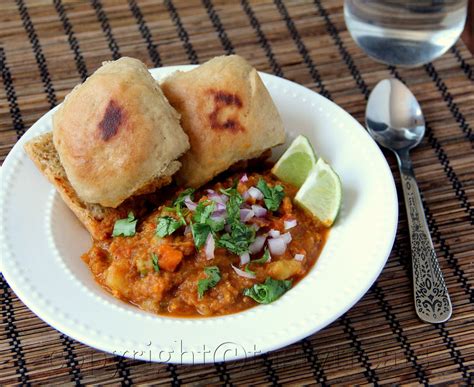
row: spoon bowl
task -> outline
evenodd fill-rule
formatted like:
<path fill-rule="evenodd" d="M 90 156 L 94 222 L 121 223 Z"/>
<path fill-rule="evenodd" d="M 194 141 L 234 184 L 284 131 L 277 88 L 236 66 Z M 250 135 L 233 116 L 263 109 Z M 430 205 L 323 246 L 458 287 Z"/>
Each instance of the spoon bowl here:
<path fill-rule="evenodd" d="M 382 80 L 378 83 L 370 95 L 366 111 L 366 124 L 370 134 L 380 145 L 393 150 L 410 149 L 418 145 L 421 141 L 425 132 L 425 121 L 419 104 L 412 92 L 399 80 L 394 78 Z"/>

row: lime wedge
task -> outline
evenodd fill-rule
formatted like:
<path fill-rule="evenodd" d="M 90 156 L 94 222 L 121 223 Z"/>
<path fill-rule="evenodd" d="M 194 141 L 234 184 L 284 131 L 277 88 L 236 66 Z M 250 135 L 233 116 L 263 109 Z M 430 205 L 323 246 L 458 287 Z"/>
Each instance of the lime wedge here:
<path fill-rule="evenodd" d="M 295 202 L 320 220 L 326 227 L 330 227 L 336 218 L 340 208 L 342 199 L 342 188 L 340 180 L 338 176 L 328 164 L 324 160 L 320 158 L 295 196 Z"/>
<path fill-rule="evenodd" d="M 290 146 L 280 158 L 272 169 L 272 173 L 278 178 L 284 182 L 291 184 L 299 188 L 302 186 L 313 167 L 315 166 L 317 158 L 315 153 L 308 139 L 304 135 L 300 135 L 294 139 Z"/>

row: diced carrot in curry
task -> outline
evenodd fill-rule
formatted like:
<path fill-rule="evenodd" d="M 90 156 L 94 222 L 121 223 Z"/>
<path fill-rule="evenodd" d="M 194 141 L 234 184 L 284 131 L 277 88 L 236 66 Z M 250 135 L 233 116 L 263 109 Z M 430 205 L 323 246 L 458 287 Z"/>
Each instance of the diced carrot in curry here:
<path fill-rule="evenodd" d="M 179 264 L 183 258 L 183 254 L 180 250 L 176 249 L 171 246 L 167 244 L 164 244 L 159 247 L 158 260 L 160 269 L 173 272 Z"/>

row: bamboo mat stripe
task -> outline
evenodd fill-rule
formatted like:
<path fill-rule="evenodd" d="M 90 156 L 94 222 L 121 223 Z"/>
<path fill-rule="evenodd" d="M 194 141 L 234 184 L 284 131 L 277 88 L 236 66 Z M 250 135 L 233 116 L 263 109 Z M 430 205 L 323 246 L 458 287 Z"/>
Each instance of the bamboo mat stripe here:
<path fill-rule="evenodd" d="M 72 340 L 67 336 L 61 333 L 60 337 L 63 345 L 63 349 L 65 357 L 66 363 L 69 369 L 69 374 L 72 380 L 76 385 L 80 385 L 81 379 L 82 381 L 82 376 L 74 349 L 74 344 Z"/>
<path fill-rule="evenodd" d="M 219 363 L 212 366 L 149 365 L 156 373 L 147 371 L 139 361 L 105 355 L 107 367 L 97 367 L 97 361 L 85 368 L 80 359 L 96 352 L 59 333 L 58 340 L 62 347 L 66 374 L 57 372 L 56 381 L 78 384 L 113 380 L 128 384 L 153 380 L 176 385 L 187 382 L 233 384 L 283 384 L 297 381 L 316 382 L 324 385 L 336 382 L 345 384 L 414 382 L 427 384 L 457 381 L 472 385 L 474 357 L 472 270 L 474 241 L 472 237 L 473 213 L 469 197 L 474 194 L 472 143 L 472 84 L 461 84 L 453 74 L 462 74 L 464 80 L 472 80 L 472 57 L 460 42 L 437 62 L 415 70 L 388 68 L 370 61 L 356 48 L 346 32 L 341 17 L 341 1 L 253 2 L 242 0 L 239 5 L 218 1 L 203 0 L 201 8 L 197 3 L 164 1 L 164 7 L 148 0 L 121 2 L 92 0 L 89 6 L 98 23 L 98 34 L 103 36 L 114 60 L 122 55 L 119 44 L 129 56 L 132 31 L 135 52 L 150 57 L 152 67 L 171 61 L 161 48 L 179 42 L 185 56 L 175 63 L 197 63 L 206 46 L 214 53 L 203 55 L 203 60 L 220 53 L 212 41 L 212 32 L 225 53 L 241 53 L 275 74 L 305 84 L 341 104 L 361 120 L 365 101 L 372 85 L 384 74 L 397 77 L 412 88 L 425 106 L 437 108 L 424 110 L 428 120 L 426 139 L 414 154 L 414 164 L 422 191 L 425 195 L 424 207 L 455 309 L 453 320 L 434 326 L 421 324 L 414 315 L 409 290 L 411 270 L 404 208 L 400 208 L 400 225 L 393 251 L 381 276 L 359 304 L 323 331 L 285 349 L 260 356 L 250 362 Z M 13 369 L 0 368 L 0 380 L 16 380 L 4 375 L 17 373 L 16 382 L 28 383 L 37 376 L 36 363 L 30 359 L 32 343 L 23 321 L 35 321 L 12 293 L 2 277 L 2 314 L 8 349 L 14 358 Z M 88 72 L 86 63 L 93 51 L 80 43 L 81 38 L 91 42 L 78 21 L 78 15 L 68 16 L 68 10 L 81 9 L 84 16 L 87 12 L 83 4 L 55 1 L 50 10 L 57 15 L 57 23 L 65 37 L 65 50 L 72 54 L 76 70 L 81 80 Z M 35 29 L 25 2 L 17 0 L 17 9 L 38 68 L 46 99 L 51 107 L 58 99 L 53 84 L 65 95 L 62 80 L 49 71 L 46 57 L 52 46 L 41 47 L 40 42 L 45 32 L 43 25 Z M 0 114 L 1 134 L 12 130 L 18 138 L 24 131 L 25 123 L 32 124 L 31 112 L 25 120 L 20 109 L 26 89 L 17 92 L 4 47 L 0 47 L 1 70 L 11 125 L 5 126 Z M 149 12 L 153 8 L 167 12 L 171 24 Z M 352 82 L 363 98 L 341 86 Z M 393 157 L 385 152 L 392 169 L 396 169 Z M 135 24 L 123 26 L 120 22 L 123 17 Z M 171 37 L 168 26 L 173 28 L 178 39 Z M 429 175 L 438 180 L 436 185 L 430 184 Z M 107 56 L 94 61 L 94 69 Z M 199 28 L 191 23 L 194 18 L 200 21 Z M 38 4 L 33 4 L 35 11 L 33 17 L 37 17 Z M 397 188 L 400 192 L 398 177 L 395 173 Z M 12 63 L 18 63 L 15 51 Z M 315 47 L 315 33 L 320 39 Z M 388 351 L 397 357 L 387 357 Z M 328 54 L 334 62 L 329 65 Z M 96 375 L 91 371 L 101 368 Z"/>
<path fill-rule="evenodd" d="M 11 73 L 6 61 L 4 48 L 0 46 L 0 59 L 2 76 L 4 87 L 6 92 L 7 98 L 9 105 L 13 128 L 15 130 L 18 140 L 25 132 L 25 126 L 22 117 L 21 112 L 19 107 L 15 90 L 12 80 Z"/>
<path fill-rule="evenodd" d="M 19 334 L 15 322 L 15 312 L 12 306 L 11 293 L 10 288 L 2 276 L 0 276 L 1 286 L 3 291 L 2 298 L 2 312 L 3 322 L 7 331 L 7 336 L 9 340 L 10 348 L 15 361 L 16 370 L 19 375 L 20 382 L 24 383 L 28 383 L 28 371 L 25 362 L 25 357 L 19 337 Z"/>
<path fill-rule="evenodd" d="M 161 67 L 162 65 L 161 58 L 156 45 L 153 41 L 150 31 L 145 21 L 142 13 L 140 9 L 135 0 L 129 0 L 129 6 L 132 13 L 135 18 L 138 25 L 139 30 L 143 38 L 146 42 L 149 55 L 152 60 L 155 67 Z"/>
<path fill-rule="evenodd" d="M 473 71 L 471 67 L 462 56 L 462 55 L 456 45 L 453 45 L 450 50 L 455 56 L 461 68 L 466 75 L 470 80 L 474 80 L 474 75 Z"/>
<path fill-rule="evenodd" d="M 26 6 L 23 0 L 17 0 L 18 9 L 22 19 L 23 25 L 27 33 L 34 52 L 35 58 L 40 71 L 41 76 L 51 109 L 57 105 L 57 101 L 54 90 L 50 75 L 47 67 L 46 60 L 43 54 L 41 46 L 37 35 Z"/>
<path fill-rule="evenodd" d="M 119 59 L 121 56 L 119 47 L 113 35 L 106 13 L 104 12 L 102 4 L 100 0 L 92 0 L 92 4 L 96 13 L 98 19 L 101 25 L 102 30 L 108 41 L 109 48 L 112 52 L 112 58 L 115 60 Z"/>
<path fill-rule="evenodd" d="M 319 89 L 319 93 L 327 98 L 332 99 L 329 92 L 326 89 L 322 82 L 321 77 L 312 59 L 309 54 L 307 49 L 302 40 L 295 26 L 293 21 L 290 17 L 286 8 L 282 1 L 276 0 L 275 3 L 281 15 L 285 22 L 293 40 L 299 52 L 302 57 L 304 62 L 308 68 L 313 79 Z"/>
<path fill-rule="evenodd" d="M 368 382 L 375 384 L 379 384 L 379 378 L 376 373 L 367 355 L 362 346 L 362 344 L 357 335 L 355 331 L 347 314 L 344 314 L 339 320 L 341 325 L 343 326 L 344 331 L 348 336 L 350 340 L 350 345 L 355 349 L 357 356 L 357 360 L 365 368 L 364 374 Z"/>
<path fill-rule="evenodd" d="M 328 385 L 328 379 L 325 374 L 324 369 L 319 358 L 317 353 L 314 349 L 309 340 L 305 338 L 301 341 L 304 353 L 307 360 L 310 364 L 313 371 L 312 373 L 314 380 L 322 385 Z"/>
<path fill-rule="evenodd" d="M 55 8 L 63 25 L 64 32 L 68 37 L 68 41 L 70 48 L 74 54 L 74 58 L 76 63 L 77 70 L 80 75 L 82 81 L 84 82 L 87 78 L 89 76 L 85 61 L 82 55 L 79 44 L 76 38 L 71 24 L 67 16 L 63 5 L 61 0 L 54 0 Z"/>
<path fill-rule="evenodd" d="M 474 141 L 474 137 L 472 135 L 472 129 L 466 120 L 464 116 L 455 102 L 453 96 L 449 93 L 448 88 L 436 70 L 433 64 L 429 63 L 430 64 L 424 65 L 426 71 L 436 85 L 452 115 L 458 123 L 461 129 L 465 134 L 470 141 Z"/>
<path fill-rule="evenodd" d="M 187 54 L 190 64 L 198 64 L 199 60 L 197 54 L 192 45 L 188 34 L 181 21 L 181 19 L 172 1 L 173 0 L 165 0 L 165 2 L 169 12 L 171 18 L 176 27 L 179 37 L 183 43 L 183 47 Z"/>
<path fill-rule="evenodd" d="M 255 32 L 258 37 L 259 44 L 263 49 L 274 74 L 278 76 L 283 77 L 283 72 L 281 67 L 275 58 L 274 54 L 270 45 L 262 29 L 259 21 L 255 15 L 248 1 L 246 0 L 242 0 L 242 7 L 246 14 L 249 19 L 251 25 Z"/>
<path fill-rule="evenodd" d="M 215 11 L 213 4 L 211 0 L 203 0 L 203 3 L 206 9 L 206 11 L 218 35 L 219 39 L 226 54 L 229 55 L 235 54 L 235 50 L 228 37 L 223 27 L 219 17 Z"/>

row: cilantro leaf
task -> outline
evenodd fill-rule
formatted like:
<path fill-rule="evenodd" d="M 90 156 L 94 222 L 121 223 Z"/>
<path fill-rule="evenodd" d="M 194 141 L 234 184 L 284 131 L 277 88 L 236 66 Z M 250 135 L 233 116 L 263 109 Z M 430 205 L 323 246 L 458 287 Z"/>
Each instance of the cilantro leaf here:
<path fill-rule="evenodd" d="M 244 224 L 239 221 L 239 222 L 231 225 L 231 232 L 225 234 L 220 238 L 218 242 L 218 246 L 223 247 L 235 254 L 239 255 L 244 253 L 248 251 L 250 245 L 255 239 L 255 229 Z"/>
<path fill-rule="evenodd" d="M 175 207 L 177 206 L 182 207 L 184 203 L 186 197 L 188 196 L 192 199 L 191 200 L 193 199 L 193 194 L 195 190 L 192 188 L 188 188 L 180 193 L 176 199 L 174 200 L 172 205 Z"/>
<path fill-rule="evenodd" d="M 270 260 L 271 256 L 270 257 L 270 253 L 266 247 L 265 250 L 265 251 L 262 257 L 256 260 L 253 260 L 246 264 L 248 265 L 245 266 L 245 270 L 247 273 L 255 275 L 255 272 L 250 269 L 250 264 L 256 263 L 259 264 L 263 264 Z"/>
<path fill-rule="evenodd" d="M 135 219 L 133 212 L 128 213 L 128 217 L 124 219 L 120 219 L 115 222 L 112 235 L 113 237 L 122 236 L 134 236 L 136 232 L 136 229 L 137 219 Z"/>
<path fill-rule="evenodd" d="M 225 225 L 225 220 L 219 221 L 211 220 L 213 219 L 209 218 L 206 223 L 210 226 L 212 232 L 215 233 L 220 231 L 224 229 Z"/>
<path fill-rule="evenodd" d="M 195 245 L 198 250 L 204 245 L 210 232 L 211 232 L 211 228 L 212 227 L 207 224 L 203 223 L 195 223 L 191 224 L 191 229 Z"/>
<path fill-rule="evenodd" d="M 202 201 L 200 202 L 199 202 L 196 208 L 193 218 L 195 222 L 200 223 L 206 223 L 210 217 L 215 208 L 215 203 L 211 201 Z"/>
<path fill-rule="evenodd" d="M 217 266 L 211 266 L 204 268 L 204 271 L 207 276 L 205 279 L 199 279 L 197 289 L 198 291 L 198 299 L 201 300 L 205 292 L 211 288 L 215 287 L 221 278 L 220 271 Z"/>
<path fill-rule="evenodd" d="M 156 228 L 156 234 L 160 237 L 164 237 L 168 235 L 170 235 L 178 229 L 183 225 L 184 225 L 183 220 L 177 220 L 169 216 L 163 216 L 158 218 L 158 222 Z"/>
<path fill-rule="evenodd" d="M 256 260 L 253 260 L 249 263 L 254 263 L 263 264 L 265 263 L 271 258 L 269 250 L 266 247 L 264 253 L 262 257 Z"/>
<path fill-rule="evenodd" d="M 152 264 L 155 272 L 160 272 L 160 266 L 159 268 L 158 258 L 156 254 L 154 253 L 151 254 L 152 258 Z"/>
<path fill-rule="evenodd" d="M 228 215 L 227 222 L 230 225 L 231 231 L 221 236 L 218 242 L 218 246 L 223 247 L 235 254 L 239 255 L 248 251 L 249 245 L 255 240 L 255 229 L 246 225 L 240 221 L 240 207 L 244 200 L 235 187 L 225 190 L 226 195 L 228 195 L 229 199 L 226 204 L 226 210 Z"/>
<path fill-rule="evenodd" d="M 257 302 L 263 304 L 268 304 L 276 300 L 282 296 L 285 292 L 291 288 L 292 284 L 292 280 L 275 280 L 268 276 L 264 284 L 256 284 L 249 288 L 244 290 L 243 294 L 253 299 Z"/>
<path fill-rule="evenodd" d="M 266 206 L 268 210 L 273 211 L 278 210 L 282 200 L 285 195 L 283 187 L 281 185 L 277 185 L 274 187 L 269 187 L 267 183 L 262 179 L 260 178 L 259 183 L 258 181 L 257 188 L 264 194 L 264 201 Z"/>
<path fill-rule="evenodd" d="M 237 222 L 240 222 L 240 207 L 243 202 L 243 198 L 239 193 L 236 188 L 231 188 L 226 190 L 227 193 L 225 194 L 229 196 L 229 199 L 226 204 L 226 209 L 228 216 L 227 222 L 230 224 Z"/>
<path fill-rule="evenodd" d="M 255 275 L 256 273 L 250 269 L 249 265 L 251 264 L 249 263 L 245 266 L 244 270 L 246 270 L 244 271 L 250 274 Z"/>

